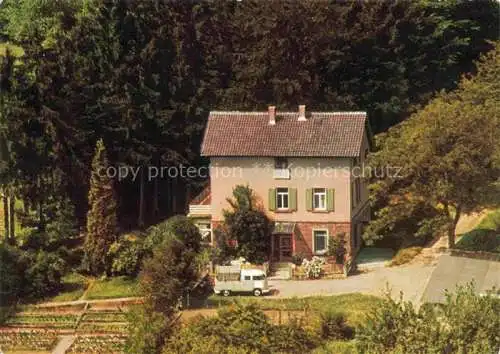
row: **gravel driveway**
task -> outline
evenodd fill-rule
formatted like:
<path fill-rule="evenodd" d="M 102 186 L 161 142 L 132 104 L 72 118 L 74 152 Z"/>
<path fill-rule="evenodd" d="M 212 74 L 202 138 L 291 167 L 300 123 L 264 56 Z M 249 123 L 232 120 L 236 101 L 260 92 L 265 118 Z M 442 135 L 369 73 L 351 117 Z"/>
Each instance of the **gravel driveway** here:
<path fill-rule="evenodd" d="M 414 264 L 412 265 L 393 267 L 385 267 L 374 269 L 369 272 L 350 276 L 345 279 L 321 280 L 305 280 L 301 281 L 291 280 L 270 280 L 269 285 L 275 290 L 272 297 L 279 297 L 283 298 L 292 297 L 302 297 L 318 295 L 331 295 L 360 292 L 379 296 L 383 294 L 388 285 L 390 287 L 392 296 L 399 296 L 399 292 L 403 290 L 404 300 L 409 300 L 415 303 L 419 303 L 425 288 L 435 267 L 431 265 Z"/>

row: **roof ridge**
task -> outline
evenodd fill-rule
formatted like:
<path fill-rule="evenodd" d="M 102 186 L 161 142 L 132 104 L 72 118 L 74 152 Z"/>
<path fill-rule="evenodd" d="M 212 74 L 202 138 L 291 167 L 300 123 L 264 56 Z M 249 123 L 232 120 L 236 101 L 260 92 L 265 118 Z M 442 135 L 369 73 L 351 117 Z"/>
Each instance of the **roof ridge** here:
<path fill-rule="evenodd" d="M 362 115 L 366 116 L 368 112 L 364 111 L 310 111 L 309 113 L 313 115 Z M 229 114 L 244 115 L 266 115 L 269 113 L 266 111 L 210 111 L 210 115 L 225 115 Z M 276 111 L 276 115 L 298 115 L 300 112 L 288 111 Z"/>

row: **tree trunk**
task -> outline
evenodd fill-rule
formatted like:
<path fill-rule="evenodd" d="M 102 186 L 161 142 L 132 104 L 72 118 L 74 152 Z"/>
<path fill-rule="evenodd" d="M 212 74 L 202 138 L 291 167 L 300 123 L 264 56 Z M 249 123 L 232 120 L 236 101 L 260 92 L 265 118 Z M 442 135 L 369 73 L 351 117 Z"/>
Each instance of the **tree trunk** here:
<path fill-rule="evenodd" d="M 15 238 L 15 198 L 13 194 L 12 193 L 9 197 L 9 215 L 10 239 L 12 243 L 14 242 Z"/>
<path fill-rule="evenodd" d="M 158 198 L 159 200 L 158 192 L 159 194 L 158 177 L 154 178 L 154 185 L 153 204 L 153 212 L 154 222 L 156 223 L 159 213 L 159 203 Z"/>
<path fill-rule="evenodd" d="M 461 209 L 458 205 L 458 207 L 456 207 L 456 211 L 455 215 L 451 221 L 450 220 L 450 225 L 448 231 L 448 245 L 449 249 L 455 248 L 455 240 L 456 236 L 455 231 L 456 233 L 456 227 L 461 216 Z"/>
<path fill-rule="evenodd" d="M 3 200 L 4 220 L 4 226 L 5 236 L 5 240 L 9 241 L 10 232 L 9 221 L 10 221 L 9 217 L 9 213 L 8 208 L 9 210 L 9 204 L 6 190 L 4 190 L 3 196 Z"/>
<path fill-rule="evenodd" d="M 143 169 L 141 165 L 140 178 L 140 182 L 139 208 L 138 223 L 138 227 L 141 228 L 144 226 L 144 171 L 144 167 Z"/>

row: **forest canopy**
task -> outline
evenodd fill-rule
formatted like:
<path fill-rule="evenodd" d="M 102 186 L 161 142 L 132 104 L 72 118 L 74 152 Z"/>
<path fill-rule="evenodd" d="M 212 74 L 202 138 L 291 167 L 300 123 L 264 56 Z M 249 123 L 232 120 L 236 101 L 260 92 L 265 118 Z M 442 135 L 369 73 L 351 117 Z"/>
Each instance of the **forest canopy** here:
<path fill-rule="evenodd" d="M 91 161 L 97 140 L 103 138 L 112 166 L 160 166 L 182 163 L 197 165 L 207 163 L 198 157 L 200 141 L 209 109 L 265 110 L 268 104 L 275 104 L 278 109 L 295 109 L 299 103 L 316 110 L 367 110 L 373 132 L 379 133 L 406 119 L 419 107 L 427 103 L 437 91 L 455 89 L 462 75 L 473 70 L 473 61 L 493 46 L 488 42 L 497 38 L 499 20 L 498 1 L 374 1 L 370 2 L 284 1 L 216 1 L 212 2 L 95 0 L 50 1 L 28 0 L 5 0 L 0 6 L 1 86 L 0 129 L 2 156 L 0 175 L 2 183 L 25 202 L 26 208 L 38 211 L 34 223 L 43 226 L 63 199 L 69 198 L 81 226 L 85 224 Z M 202 181 L 173 179 L 148 181 L 140 173 L 138 178 L 117 182 L 120 227 L 125 229 L 153 223 L 168 215 L 183 211 L 187 200 L 186 189 L 196 190 Z"/>

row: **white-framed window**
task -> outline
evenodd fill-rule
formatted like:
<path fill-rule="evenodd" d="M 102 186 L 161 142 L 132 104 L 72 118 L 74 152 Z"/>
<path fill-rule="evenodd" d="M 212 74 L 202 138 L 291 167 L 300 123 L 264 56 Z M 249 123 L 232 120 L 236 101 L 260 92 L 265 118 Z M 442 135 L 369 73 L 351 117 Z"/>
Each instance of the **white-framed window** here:
<path fill-rule="evenodd" d="M 313 230 L 313 245 L 314 253 L 319 255 L 324 254 L 327 252 L 328 248 L 328 230 L 324 229 L 320 229 L 316 230 Z"/>
<path fill-rule="evenodd" d="M 290 172 L 288 160 L 287 158 L 275 158 L 274 178 L 277 179 L 289 179 L 290 177 Z"/>
<path fill-rule="evenodd" d="M 327 197 L 327 193 L 326 188 L 314 188 L 313 191 L 313 209 L 316 210 L 325 210 L 327 209 L 327 205 L 326 201 Z"/>
<path fill-rule="evenodd" d="M 279 210 L 288 210 L 289 208 L 289 192 L 288 188 L 277 188 L 276 191 L 276 208 Z"/>
<path fill-rule="evenodd" d="M 197 225 L 198 228 L 202 237 L 202 242 L 211 243 L 212 239 L 212 232 L 210 222 L 198 222 Z"/>

